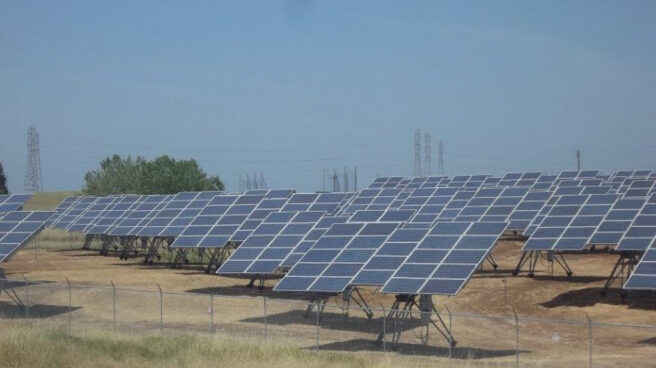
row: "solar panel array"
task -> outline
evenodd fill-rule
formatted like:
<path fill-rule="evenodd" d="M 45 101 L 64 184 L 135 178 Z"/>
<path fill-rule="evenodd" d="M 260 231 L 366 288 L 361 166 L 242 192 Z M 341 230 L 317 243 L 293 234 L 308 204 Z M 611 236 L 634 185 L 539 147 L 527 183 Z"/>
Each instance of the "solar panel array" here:
<path fill-rule="evenodd" d="M 96 235 L 170 238 L 173 248 L 218 248 L 231 244 L 240 245 L 217 272 L 224 275 L 253 276 L 286 274 L 275 289 L 327 293 L 340 292 L 352 286 L 365 285 L 381 286 L 384 292 L 419 294 L 453 294 L 459 291 L 504 231 L 510 230 L 530 237 L 522 250 L 581 251 L 588 245 L 606 244 L 629 250 L 649 253 L 654 239 L 650 225 L 652 218 L 647 198 L 656 191 L 656 173 L 648 170 L 622 171 L 603 176 L 596 170 L 565 171 L 555 175 L 545 175 L 535 172 L 509 173 L 502 176 L 480 175 L 439 176 L 414 178 L 393 177 L 377 178 L 366 188 L 356 193 L 296 193 L 292 190 L 256 190 L 243 193 L 197 192 L 165 196 L 70 197 L 56 209 L 49 226 Z"/>

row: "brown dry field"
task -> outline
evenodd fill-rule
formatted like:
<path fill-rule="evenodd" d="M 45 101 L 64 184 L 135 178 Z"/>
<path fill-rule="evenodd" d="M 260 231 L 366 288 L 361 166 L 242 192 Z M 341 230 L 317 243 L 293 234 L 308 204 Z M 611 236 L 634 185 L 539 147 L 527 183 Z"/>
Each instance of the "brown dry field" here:
<path fill-rule="evenodd" d="M 438 307 L 446 303 L 453 312 L 500 314 L 514 310 L 524 316 L 574 320 L 585 320 L 586 312 L 593 321 L 641 324 L 656 324 L 656 294 L 649 292 L 629 292 L 623 301 L 620 295 L 617 281 L 606 297 L 601 297 L 600 292 L 618 256 L 608 254 L 566 255 L 567 260 L 575 274 L 570 278 L 555 264 L 552 277 L 547 262 L 539 264 L 535 277 L 531 279 L 524 274 L 516 277 L 510 275 L 518 260 L 521 243 L 501 241 L 493 250 L 492 255 L 500 266 L 495 273 L 487 262 L 456 297 L 435 296 L 434 301 Z M 207 275 L 200 266 L 189 265 L 179 269 L 171 269 L 164 263 L 146 266 L 141 263 L 141 258 L 133 258 L 127 261 L 120 261 L 116 256 L 101 256 L 94 250 L 80 250 L 81 243 L 73 243 L 72 249 L 37 249 L 36 262 L 33 243 L 23 248 L 7 263 L 3 264 L 2 268 L 7 276 L 16 277 L 23 275 L 32 280 L 64 281 L 68 278 L 73 284 L 108 285 L 112 280 L 117 287 L 156 290 L 158 282 L 164 291 L 191 292 L 213 292 L 217 294 L 264 295 L 277 298 L 270 288 L 278 281 L 272 280 L 267 281 L 265 290 L 248 289 L 246 280 Z M 370 305 L 391 305 L 394 296 L 381 294 L 372 289 L 362 291 Z M 507 308 L 504 308 L 504 278 L 507 283 Z"/>
<path fill-rule="evenodd" d="M 525 320 L 520 323 L 520 345 L 522 365 L 542 367 L 588 366 L 588 327 L 584 324 L 587 314 L 594 322 L 656 325 L 656 294 L 648 292 L 630 292 L 623 301 L 615 284 L 605 298 L 599 294 L 618 256 L 609 254 L 567 255 L 566 259 L 575 274 L 569 279 L 556 264 L 552 275 L 546 261 L 539 263 L 535 278 L 510 276 L 519 258 L 521 242 L 501 241 L 491 252 L 500 268 L 493 272 L 487 262 L 456 297 L 433 297 L 437 309 L 443 312 L 445 303 L 454 315 L 453 328 L 462 360 L 457 360 L 465 366 L 505 367 L 514 363 L 515 329 L 512 309 L 523 317 L 578 321 L 582 324 L 573 324 Z M 100 256 L 96 250 L 80 250 L 82 238 L 47 229 L 42 233 L 35 259 L 34 243 L 29 244 L 1 267 L 8 277 L 63 282 L 67 279 L 76 284 L 109 286 L 111 280 L 118 288 L 156 291 L 158 283 L 164 291 L 198 293 L 203 295 L 189 297 L 173 295 L 166 297 L 164 315 L 169 327 L 184 329 L 190 326 L 202 329 L 208 324 L 207 294 L 241 296 L 245 298 L 215 298 L 215 330 L 230 335 L 262 335 L 262 298 L 249 298 L 263 295 L 268 297 L 268 333 L 278 342 L 288 341 L 293 346 L 308 348 L 314 345 L 314 322 L 300 317 L 305 304 L 293 302 L 294 296 L 277 295 L 270 290 L 276 280 L 267 281 L 264 290 L 246 288 L 247 281 L 205 274 L 199 266 L 188 265 L 181 269 L 172 269 L 163 264 L 144 266 L 137 257 L 124 262 L 113 256 Z M 596 326 L 593 333 L 595 366 L 609 367 L 618 366 L 651 367 L 656 353 L 656 329 Z M 348 319 L 340 308 L 328 308 L 321 322 L 321 350 L 380 352 L 372 343 L 381 325 L 370 324 L 358 311 L 349 313 Z M 157 328 L 159 318 L 158 294 L 125 291 L 119 297 L 119 319 L 124 327 Z M 75 301 L 81 308 L 74 313 L 76 320 L 104 326 L 111 317 L 111 299 L 107 291 L 76 291 Z M 443 358 L 446 344 L 439 336 L 432 335 L 429 349 L 423 349 L 415 331 L 405 332 L 401 341 L 409 355 L 391 354 L 401 364 L 417 359 L 414 364 L 426 361 L 451 362 Z M 370 306 L 390 306 L 394 296 L 380 294 L 372 289 L 364 289 L 363 294 Z M 60 305 L 67 305 L 67 295 L 63 289 L 61 294 L 51 297 Z M 491 318 L 467 317 L 467 313 L 491 315 Z M 507 286 L 507 293 L 504 299 L 504 279 Z M 47 243 L 57 240 L 56 246 Z"/>

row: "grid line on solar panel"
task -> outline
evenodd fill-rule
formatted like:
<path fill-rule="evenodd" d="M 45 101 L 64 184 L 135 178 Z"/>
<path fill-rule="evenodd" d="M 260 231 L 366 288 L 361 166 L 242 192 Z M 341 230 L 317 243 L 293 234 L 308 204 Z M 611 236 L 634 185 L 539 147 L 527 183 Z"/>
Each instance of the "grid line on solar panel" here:
<path fill-rule="evenodd" d="M 6 261 L 12 255 L 23 245 L 28 242 L 31 238 L 44 228 L 47 220 L 55 213 L 50 211 L 40 211 L 30 212 L 15 211 L 5 213 L 0 215 L 0 262 Z"/>
<path fill-rule="evenodd" d="M 52 227 L 56 229 L 65 229 L 80 215 L 99 199 L 99 197 L 91 196 L 86 196 L 77 201 L 78 202 L 62 214 L 59 219 L 51 224 Z"/>
<path fill-rule="evenodd" d="M 402 294 L 438 294 L 455 295 L 465 284 L 508 226 L 506 222 L 443 222 L 435 225 L 415 246 L 394 271 L 393 275 L 386 281 L 382 289 L 383 292 Z"/>

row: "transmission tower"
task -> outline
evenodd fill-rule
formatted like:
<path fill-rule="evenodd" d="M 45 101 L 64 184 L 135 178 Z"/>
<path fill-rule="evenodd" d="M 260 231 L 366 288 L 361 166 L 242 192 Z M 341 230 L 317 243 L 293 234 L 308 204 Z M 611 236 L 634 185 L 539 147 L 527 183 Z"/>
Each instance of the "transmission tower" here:
<path fill-rule="evenodd" d="M 42 190 L 40 157 L 39 144 L 39 134 L 34 126 L 30 126 L 28 130 L 27 148 L 28 152 L 27 167 L 24 188 L 24 192 L 28 193 L 41 192 Z"/>
<path fill-rule="evenodd" d="M 343 190 L 344 192 L 348 192 L 349 181 L 348 178 L 348 172 L 346 167 L 344 167 L 343 182 Z"/>
<path fill-rule="evenodd" d="M 437 175 L 441 176 L 445 175 L 444 160 L 443 143 L 441 140 L 438 144 L 438 160 Z"/>
<path fill-rule="evenodd" d="M 429 133 L 425 133 L 425 149 L 424 170 L 424 175 L 428 176 L 432 175 L 431 160 L 431 136 Z"/>
<path fill-rule="evenodd" d="M 333 192 L 339 192 L 340 190 L 339 175 L 338 177 L 337 173 L 335 168 L 333 171 L 333 178 L 332 176 L 333 182 Z"/>
<path fill-rule="evenodd" d="M 260 189 L 268 189 L 267 185 L 264 178 L 262 171 L 260 174 L 260 183 L 259 185 Z"/>
<path fill-rule="evenodd" d="M 422 175 L 421 172 L 421 159 L 420 155 L 421 145 L 420 143 L 421 137 L 420 129 L 418 127 L 415 131 L 414 155 L 414 168 L 413 175 L 414 177 L 418 177 Z"/>

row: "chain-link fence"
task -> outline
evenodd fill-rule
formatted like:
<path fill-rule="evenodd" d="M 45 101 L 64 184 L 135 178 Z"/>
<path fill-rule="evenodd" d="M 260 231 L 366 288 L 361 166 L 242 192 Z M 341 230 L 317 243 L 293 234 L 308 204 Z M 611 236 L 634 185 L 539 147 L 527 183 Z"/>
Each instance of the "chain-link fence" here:
<path fill-rule="evenodd" d="M 219 335 L 320 351 L 368 351 L 429 358 L 451 363 L 466 362 L 467 366 L 577 367 L 654 366 L 656 354 L 656 326 L 602 323 L 583 318 L 577 321 L 531 318 L 510 312 L 505 315 L 487 315 L 455 312 L 444 306 L 423 307 L 413 299 L 406 300 L 394 310 L 355 304 L 346 299 L 321 297 L 306 301 L 282 297 L 244 296 L 173 292 L 160 289 L 140 290 L 116 287 L 112 282 L 106 287 L 19 279 L 0 279 L 0 320 L 24 320 L 34 324 L 53 325 L 66 328 L 72 334 L 85 329 L 111 329 L 124 333 L 138 334 L 161 333 L 173 334 L 186 333 Z"/>

